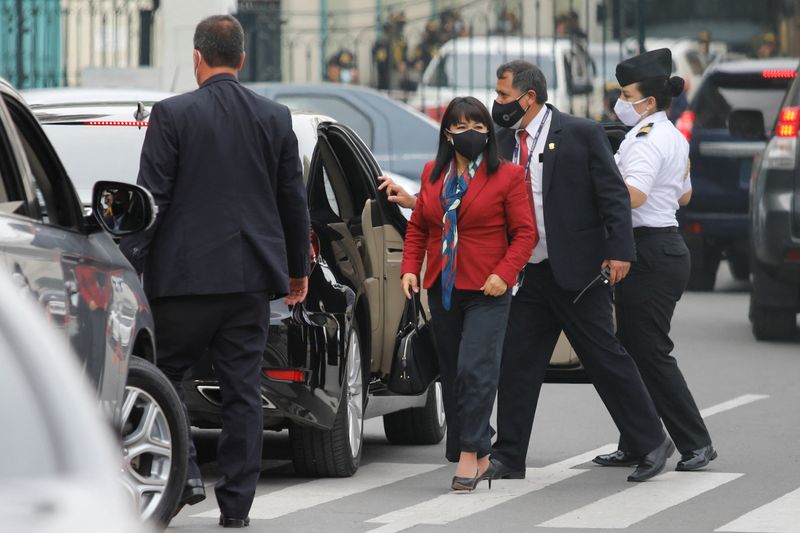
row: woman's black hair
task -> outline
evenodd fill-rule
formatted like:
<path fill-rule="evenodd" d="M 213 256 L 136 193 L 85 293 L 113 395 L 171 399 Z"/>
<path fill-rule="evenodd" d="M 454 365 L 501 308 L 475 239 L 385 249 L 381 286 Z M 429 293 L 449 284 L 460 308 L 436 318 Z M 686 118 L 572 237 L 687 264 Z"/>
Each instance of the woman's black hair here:
<path fill-rule="evenodd" d="M 463 120 L 476 122 L 484 124 L 488 130 L 488 139 L 483 155 L 487 168 L 487 175 L 494 174 L 500 165 L 495 127 L 490 114 L 485 105 L 475 98 L 468 95 L 468 97 L 456 97 L 449 104 L 443 116 L 440 128 L 439 143 L 438 149 L 430 179 L 433 184 L 439 179 L 454 157 L 454 149 L 447 139 L 447 129 Z"/>
<path fill-rule="evenodd" d="M 646 79 L 638 82 L 637 87 L 643 97 L 655 97 L 657 110 L 662 111 L 669 109 L 673 97 L 677 97 L 683 92 L 685 83 L 682 77 L 674 76 L 670 78 L 659 77 Z"/>

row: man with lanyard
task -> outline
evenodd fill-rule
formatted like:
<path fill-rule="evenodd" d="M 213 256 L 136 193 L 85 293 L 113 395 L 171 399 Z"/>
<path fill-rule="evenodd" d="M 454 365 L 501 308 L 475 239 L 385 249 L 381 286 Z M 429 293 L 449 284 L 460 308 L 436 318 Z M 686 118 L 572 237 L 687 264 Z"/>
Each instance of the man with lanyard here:
<path fill-rule="evenodd" d="M 611 285 L 623 280 L 635 257 L 629 196 L 615 163 L 603 129 L 596 123 L 564 114 L 546 103 L 547 97 L 546 77 L 532 64 L 519 60 L 502 65 L 497 72 L 497 99 L 491 112 L 495 122 L 506 129 L 498 133 L 499 154 L 524 166 L 540 240 L 524 270 L 524 280 L 513 299 L 505 341 L 498 393 L 498 434 L 491 458 L 497 478 L 520 479 L 525 477 L 525 463 L 537 401 L 550 357 L 563 329 L 622 435 L 641 460 L 628 481 L 644 481 L 660 473 L 675 447 L 665 435 L 651 399 L 633 361 L 615 337 L 612 316 L 611 289 L 601 284 L 588 289 L 576 302 L 576 296 L 606 267 Z"/>

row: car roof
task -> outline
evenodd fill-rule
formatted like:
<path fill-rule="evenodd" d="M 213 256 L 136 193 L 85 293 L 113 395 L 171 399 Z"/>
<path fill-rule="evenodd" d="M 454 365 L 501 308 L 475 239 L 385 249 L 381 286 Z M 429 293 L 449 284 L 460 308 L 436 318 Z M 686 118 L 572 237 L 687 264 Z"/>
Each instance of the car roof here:
<path fill-rule="evenodd" d="M 38 89 L 26 90 L 21 93 L 30 107 L 47 106 L 55 107 L 64 105 L 89 104 L 94 105 L 101 104 L 120 104 L 140 102 L 149 103 L 156 102 L 175 95 L 175 93 L 132 88 L 128 89 L 66 88 L 55 88 L 51 89 Z"/>
<path fill-rule="evenodd" d="M 761 72 L 763 70 L 797 70 L 800 65 L 800 59 L 796 58 L 768 58 L 766 59 L 743 59 L 731 61 L 724 61 L 715 63 L 709 67 L 709 71 L 736 74 L 741 74 Z"/>

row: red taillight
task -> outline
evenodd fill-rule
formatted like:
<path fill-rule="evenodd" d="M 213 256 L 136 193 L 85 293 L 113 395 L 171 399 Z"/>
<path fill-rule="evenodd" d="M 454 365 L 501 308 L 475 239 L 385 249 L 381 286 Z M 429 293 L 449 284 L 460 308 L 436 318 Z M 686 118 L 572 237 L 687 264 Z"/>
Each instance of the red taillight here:
<path fill-rule="evenodd" d="M 691 234 L 698 235 L 702 233 L 702 225 L 699 223 L 692 223 L 684 225 L 684 231 L 689 234 Z"/>
<path fill-rule="evenodd" d="M 676 127 L 687 140 L 687 141 L 691 141 L 692 131 L 696 116 L 694 112 L 687 110 L 682 113 L 676 123 Z"/>
<path fill-rule="evenodd" d="M 762 71 L 762 77 L 765 79 L 792 79 L 796 77 L 797 72 L 792 70 L 776 69 L 770 69 Z"/>
<path fill-rule="evenodd" d="M 779 137 L 797 137 L 800 126 L 800 107 L 788 107 L 782 109 L 777 122 L 775 134 Z"/>
<path fill-rule="evenodd" d="M 280 370 L 268 369 L 263 372 L 265 376 L 271 379 L 279 381 L 296 382 L 303 382 L 305 379 L 305 372 L 301 370 L 286 369 Z"/>
<path fill-rule="evenodd" d="M 86 121 L 82 124 L 90 126 L 124 126 L 143 127 L 147 127 L 149 123 L 148 121 Z"/>
<path fill-rule="evenodd" d="M 442 118 L 448 106 L 449 105 L 441 105 L 441 106 L 425 108 L 424 111 L 428 116 L 437 121 L 441 121 Z"/>
<path fill-rule="evenodd" d="M 800 262 L 800 249 L 796 248 L 792 248 L 794 249 L 789 249 L 785 252 L 784 259 L 787 262 L 796 263 Z"/>
<path fill-rule="evenodd" d="M 309 250 L 310 258 L 310 262 L 312 270 L 317 264 L 317 258 L 320 253 L 320 242 L 318 237 L 313 228 L 310 233 L 310 252 Z"/>

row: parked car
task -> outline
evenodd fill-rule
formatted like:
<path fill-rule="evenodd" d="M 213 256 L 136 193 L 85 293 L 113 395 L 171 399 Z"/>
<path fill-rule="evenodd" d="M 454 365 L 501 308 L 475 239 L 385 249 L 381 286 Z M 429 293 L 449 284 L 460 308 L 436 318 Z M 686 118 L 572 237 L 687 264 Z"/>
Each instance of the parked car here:
<path fill-rule="evenodd" d="M 755 160 L 750 189 L 750 244 L 752 269 L 749 314 L 754 336 L 760 340 L 790 340 L 797 335 L 796 315 L 800 310 L 800 169 L 798 147 L 798 133 L 800 129 L 800 78 L 795 72 L 783 74 L 790 82 L 790 87 L 781 104 L 779 113 L 769 134 L 769 140 L 762 155 Z M 756 108 L 736 110 L 731 113 L 730 128 L 733 136 L 748 142 L 759 142 L 767 139 L 765 132 L 765 117 L 762 110 Z"/>
<path fill-rule="evenodd" d="M 166 378 L 153 365 L 155 358 L 152 316 L 137 275 L 113 241 L 111 236 L 143 230 L 152 223 L 155 208 L 150 193 L 138 186 L 115 182 L 99 183 L 91 200 L 91 212 L 87 214 L 56 152 L 21 96 L 6 82 L 0 78 L 0 262 L 9 271 L 13 281 L 41 304 L 49 323 L 68 338 L 120 438 L 123 449 L 123 481 L 135 499 L 142 517 L 163 525 L 171 518 L 182 492 L 186 468 L 187 424 L 179 399 Z M 107 191 L 126 199 L 139 218 L 124 231 L 104 226 L 102 198 Z M 92 119 L 70 112 L 69 124 Z M 88 146 L 87 160 L 95 156 L 94 147 Z"/>
<path fill-rule="evenodd" d="M 716 63 L 709 68 L 688 110 L 681 116 L 676 125 L 690 142 L 691 175 L 693 190 L 692 202 L 679 211 L 679 221 L 692 258 L 689 286 L 691 290 L 713 290 L 721 258 L 726 258 L 736 279 L 748 279 L 750 269 L 748 199 L 753 156 L 762 152 L 766 142 L 733 138 L 728 129 L 728 122 L 731 110 L 739 108 L 760 110 L 767 124 L 774 123 L 784 96 L 798 65 L 798 59 L 782 59 L 742 60 Z"/>
<path fill-rule="evenodd" d="M 439 127 L 437 123 L 410 106 L 390 98 L 379 92 L 365 87 L 336 83 L 305 84 L 259 83 L 248 85 L 254 91 L 289 107 L 294 111 L 303 111 L 330 117 L 352 128 L 371 151 L 384 172 L 390 172 L 418 184 L 425 163 L 434 158 L 438 143 Z"/>
<path fill-rule="evenodd" d="M 444 44 L 425 70 L 418 91 L 409 102 L 412 106 L 439 120 L 452 97 L 469 95 L 477 98 L 490 108 L 496 97 L 496 70 L 503 62 L 522 58 L 539 66 L 547 79 L 549 102 L 563 111 L 585 117 L 589 111 L 592 99 L 593 81 L 589 55 L 579 42 L 568 39 L 544 38 L 540 39 L 492 36 L 454 39 Z"/>
<path fill-rule="evenodd" d="M 0 440 L 0 521 L 3 531 L 9 533 L 71 533 L 78 531 L 89 533 L 132 533 L 150 531 L 137 517 L 130 499 L 119 482 L 118 473 L 120 462 L 119 448 L 109 432 L 76 357 L 70 353 L 65 339 L 58 337 L 46 323 L 27 291 L 16 283 L 4 267 L 0 266 L 0 371 L 0 423 L 10 434 Z"/>

